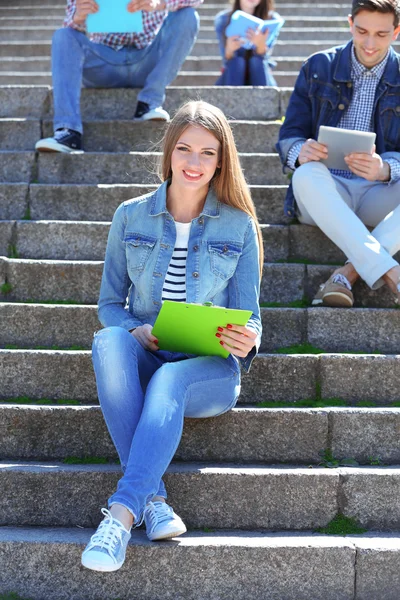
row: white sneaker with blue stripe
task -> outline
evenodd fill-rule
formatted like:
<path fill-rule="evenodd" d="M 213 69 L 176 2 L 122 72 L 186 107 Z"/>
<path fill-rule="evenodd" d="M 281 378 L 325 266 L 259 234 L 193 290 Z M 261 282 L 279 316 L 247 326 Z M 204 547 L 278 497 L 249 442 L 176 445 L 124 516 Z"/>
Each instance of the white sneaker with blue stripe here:
<path fill-rule="evenodd" d="M 82 555 L 81 561 L 83 566 L 92 570 L 106 572 L 117 571 L 124 564 L 127 545 L 131 536 L 130 532 L 123 526 L 121 522 L 114 518 L 108 510 L 104 508 L 101 511 L 105 517 L 101 522 L 96 532 L 91 538 Z"/>

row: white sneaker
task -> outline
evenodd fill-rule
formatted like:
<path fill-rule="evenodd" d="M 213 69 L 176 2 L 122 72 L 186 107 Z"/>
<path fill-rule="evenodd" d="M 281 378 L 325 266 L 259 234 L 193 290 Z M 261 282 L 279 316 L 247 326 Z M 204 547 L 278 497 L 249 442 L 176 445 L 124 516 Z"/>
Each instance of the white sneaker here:
<path fill-rule="evenodd" d="M 110 572 L 118 570 L 123 564 L 125 560 L 126 548 L 131 536 L 130 532 L 125 529 L 121 522 L 114 518 L 108 510 L 104 508 L 101 511 L 105 517 L 100 524 L 96 532 L 91 538 L 82 555 L 81 562 L 84 567 L 95 571 Z"/>
<path fill-rule="evenodd" d="M 136 122 L 140 122 L 150 120 L 163 121 L 170 122 L 170 116 L 168 112 L 164 110 L 161 106 L 152 108 L 146 103 L 138 101 L 135 113 L 133 120 Z"/>
<path fill-rule="evenodd" d="M 40 140 L 35 144 L 35 149 L 40 152 L 50 152 L 73 153 L 83 153 L 82 146 L 82 135 L 78 132 L 65 128 L 55 130 L 54 136 Z"/>
<path fill-rule="evenodd" d="M 161 501 L 154 502 L 148 502 L 144 511 L 144 519 L 146 527 L 146 533 L 149 540 L 153 541 L 171 538 L 181 535 L 187 531 L 186 527 L 182 520 L 173 510 L 169 505 Z"/>

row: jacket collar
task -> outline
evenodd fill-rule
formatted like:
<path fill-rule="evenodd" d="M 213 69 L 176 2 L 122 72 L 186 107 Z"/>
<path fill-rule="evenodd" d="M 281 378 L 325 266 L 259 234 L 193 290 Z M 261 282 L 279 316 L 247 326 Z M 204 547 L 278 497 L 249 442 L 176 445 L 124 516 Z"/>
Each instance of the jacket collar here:
<path fill-rule="evenodd" d="M 164 213 L 169 214 L 166 206 L 167 194 L 167 189 L 170 182 L 168 179 L 154 192 L 152 201 L 150 205 L 149 212 L 149 216 L 156 216 Z M 220 213 L 220 204 L 213 189 L 210 186 L 203 209 L 199 216 L 219 217 Z"/>
<path fill-rule="evenodd" d="M 339 82 L 351 82 L 351 72 L 352 64 L 351 55 L 353 43 L 351 39 L 346 45 L 338 48 L 339 56 L 334 75 L 334 79 Z M 400 58 L 391 46 L 389 48 L 389 54 L 386 66 L 382 78 L 382 82 L 386 83 L 393 86 L 400 86 Z"/>

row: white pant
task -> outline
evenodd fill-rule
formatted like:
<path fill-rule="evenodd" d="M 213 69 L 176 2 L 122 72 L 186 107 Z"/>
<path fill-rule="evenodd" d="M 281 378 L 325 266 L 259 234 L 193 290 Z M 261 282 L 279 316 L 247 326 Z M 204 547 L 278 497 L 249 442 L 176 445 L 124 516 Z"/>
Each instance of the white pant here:
<path fill-rule="evenodd" d="M 293 178 L 293 189 L 298 208 L 299 222 L 318 227 L 342 250 L 359 274 L 371 288 L 376 289 L 385 283 L 381 278 L 389 269 L 399 265 L 392 257 L 400 248 L 400 181 L 390 185 L 380 182 L 371 182 L 359 177 L 348 179 L 331 174 L 325 165 L 318 162 L 309 162 L 296 169 Z M 371 233 L 365 226 L 374 227 Z"/>

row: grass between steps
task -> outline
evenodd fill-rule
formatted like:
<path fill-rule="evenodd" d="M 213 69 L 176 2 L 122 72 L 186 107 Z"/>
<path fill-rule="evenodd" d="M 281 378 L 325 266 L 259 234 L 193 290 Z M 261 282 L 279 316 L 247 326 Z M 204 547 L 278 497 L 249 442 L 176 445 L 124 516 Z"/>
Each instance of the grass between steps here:
<path fill-rule="evenodd" d="M 88 456 L 81 457 L 73 456 L 68 456 L 63 459 L 63 463 L 71 465 L 86 464 L 120 464 L 119 459 L 111 460 L 104 457 Z"/>
<path fill-rule="evenodd" d="M 86 346 L 82 346 L 74 345 L 68 347 L 58 346 L 26 346 L 15 344 L 5 344 L 3 349 L 11 350 L 16 349 L 51 350 L 75 351 L 87 350 L 91 348 Z"/>
<path fill-rule="evenodd" d="M 21 597 L 16 593 L 12 592 L 8 592 L 4 594 L 0 594 L 0 600 L 32 600 L 30 599 Z"/>
<path fill-rule="evenodd" d="M 23 397 L 4 399 L 0 400 L 0 404 L 11 404 L 34 405 L 78 405 L 82 404 L 77 400 L 73 399 L 49 399 L 45 398 L 39 399 L 34 399 L 27 397 L 23 396 Z"/>
<path fill-rule="evenodd" d="M 363 528 L 358 525 L 355 519 L 347 517 L 340 513 L 325 527 L 319 528 L 315 530 L 318 533 L 329 535 L 340 535 L 342 536 L 366 533 L 368 530 Z"/>

